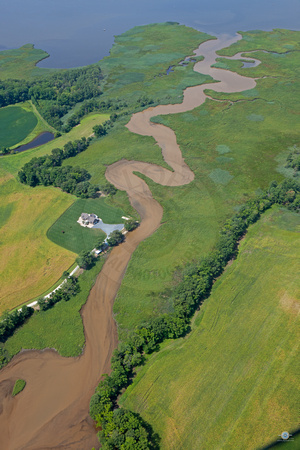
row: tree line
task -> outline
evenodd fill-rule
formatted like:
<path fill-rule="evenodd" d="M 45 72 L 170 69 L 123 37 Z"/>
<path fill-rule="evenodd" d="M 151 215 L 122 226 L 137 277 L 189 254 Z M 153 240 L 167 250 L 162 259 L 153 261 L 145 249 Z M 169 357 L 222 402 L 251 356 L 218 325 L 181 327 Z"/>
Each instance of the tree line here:
<path fill-rule="evenodd" d="M 15 329 L 23 325 L 26 320 L 34 313 L 34 309 L 25 305 L 19 310 L 16 310 L 10 313 L 6 310 L 2 315 L 0 321 L 0 342 L 4 342 L 14 333 Z"/>
<path fill-rule="evenodd" d="M 60 188 L 64 191 L 75 195 L 81 198 L 94 198 L 97 194 L 98 186 L 93 185 L 88 181 L 91 177 L 87 170 L 83 169 L 78 166 L 62 166 L 63 160 L 73 157 L 87 149 L 92 139 L 83 137 L 79 140 L 65 144 L 63 148 L 56 148 L 52 150 L 50 156 L 49 154 L 39 157 L 34 157 L 19 170 L 18 176 L 21 183 L 34 187 L 38 185 L 48 186 L 52 185 Z"/>
<path fill-rule="evenodd" d="M 221 230 L 219 239 L 215 247 L 208 256 L 186 266 L 181 275 L 181 282 L 171 291 L 172 312 L 150 320 L 137 328 L 125 341 L 120 343 L 118 347 L 113 353 L 111 364 L 111 374 L 105 376 L 96 389 L 90 403 L 90 415 L 101 429 L 98 435 L 103 449 L 107 450 L 132 448 L 147 449 L 153 449 L 158 448 L 158 436 L 154 435 L 149 425 L 143 421 L 139 415 L 118 407 L 117 400 L 123 389 L 129 385 L 134 375 L 134 368 L 144 363 L 145 355 L 157 350 L 160 343 L 169 338 L 178 338 L 184 336 L 190 329 L 190 320 L 196 310 L 210 294 L 214 281 L 221 275 L 229 261 L 237 255 L 239 241 L 245 234 L 249 225 L 255 223 L 264 211 L 268 209 L 274 204 L 284 205 L 289 209 L 299 212 L 300 206 L 300 182 L 293 179 L 288 179 L 279 184 L 275 181 L 270 184 L 269 188 L 252 200 L 248 201 L 234 216 L 225 223 Z M 132 422 L 125 419 L 133 414 Z M 120 424 L 120 420 L 123 416 L 125 425 Z"/>
<path fill-rule="evenodd" d="M 48 297 L 42 297 L 38 299 L 37 303 L 40 311 L 45 311 L 53 307 L 57 303 L 62 300 L 68 301 L 80 291 L 80 288 L 77 277 L 69 276 L 68 277 L 59 289 L 54 292 Z"/>

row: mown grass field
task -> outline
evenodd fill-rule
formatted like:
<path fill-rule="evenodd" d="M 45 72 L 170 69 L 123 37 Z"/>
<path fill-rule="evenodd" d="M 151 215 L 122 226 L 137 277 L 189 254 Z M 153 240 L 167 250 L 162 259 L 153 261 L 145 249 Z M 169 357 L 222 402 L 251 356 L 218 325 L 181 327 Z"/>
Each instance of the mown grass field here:
<path fill-rule="evenodd" d="M 83 227 L 76 222 L 83 212 L 95 214 L 102 219 L 104 223 L 108 223 L 115 224 L 125 222 L 122 218 L 123 212 L 107 204 L 104 198 L 99 198 L 97 199 L 79 199 L 64 212 L 55 223 L 51 226 L 47 232 L 47 237 L 53 242 L 73 252 L 78 254 L 82 251 L 91 251 L 102 237 L 104 242 L 106 235 L 101 229 L 91 229 L 87 227 Z"/>
<path fill-rule="evenodd" d="M 140 413 L 162 437 L 161 449 L 245 449 L 262 448 L 277 438 L 283 430 L 295 430 L 298 426 L 300 393 L 297 389 L 297 378 L 299 371 L 299 296 L 300 292 L 298 255 L 300 250 L 299 232 L 300 228 L 299 215 L 277 207 L 263 215 L 255 225 L 251 226 L 246 237 L 241 243 L 238 257 L 215 283 L 211 295 L 204 303 L 194 322 L 192 331 L 187 337 L 166 343 L 160 352 L 152 355 L 121 399 L 122 406 Z"/>
<path fill-rule="evenodd" d="M 23 327 L 17 330 L 12 337 L 7 340 L 4 346 L 8 353 L 10 358 L 22 349 L 32 349 L 55 348 L 63 356 L 78 356 L 81 354 L 85 341 L 82 321 L 79 312 L 86 300 L 90 290 L 94 283 L 101 268 L 104 263 L 104 258 L 100 258 L 92 269 L 83 273 L 79 278 L 80 292 L 68 302 L 62 301 L 56 304 L 52 309 L 34 314 Z"/>
<path fill-rule="evenodd" d="M 38 121 L 36 117 L 33 113 L 26 110 L 19 106 L 8 106 L 0 109 L 0 148 L 5 147 L 9 147 L 15 145 L 27 137 L 29 133 L 31 133 L 37 125 Z"/>

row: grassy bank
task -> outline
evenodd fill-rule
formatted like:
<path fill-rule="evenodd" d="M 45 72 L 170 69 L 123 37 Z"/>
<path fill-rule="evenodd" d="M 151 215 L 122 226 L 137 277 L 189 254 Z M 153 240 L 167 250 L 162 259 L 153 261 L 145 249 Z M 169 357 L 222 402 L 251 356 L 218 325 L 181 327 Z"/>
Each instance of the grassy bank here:
<path fill-rule="evenodd" d="M 283 429 L 292 430 L 297 427 L 297 399 L 295 395 L 296 384 L 298 338 L 296 313 L 299 309 L 299 268 L 297 264 L 297 255 L 299 251 L 299 215 L 275 207 L 263 216 L 258 223 L 250 227 L 248 234 L 241 244 L 239 255 L 215 284 L 210 298 L 206 300 L 194 322 L 192 333 L 186 338 L 167 343 L 158 354 L 154 354 L 139 372 L 132 386 L 128 388 L 121 400 L 122 406 L 138 412 L 152 425 L 162 438 L 161 448 L 244 448 L 260 448 L 274 440 Z"/>

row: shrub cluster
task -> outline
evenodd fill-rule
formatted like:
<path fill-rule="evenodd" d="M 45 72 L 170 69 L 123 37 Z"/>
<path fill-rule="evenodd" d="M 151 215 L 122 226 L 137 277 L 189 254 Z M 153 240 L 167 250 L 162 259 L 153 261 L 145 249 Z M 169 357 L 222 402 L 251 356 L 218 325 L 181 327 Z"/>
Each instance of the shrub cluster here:
<path fill-rule="evenodd" d="M 130 334 L 126 341 L 119 344 L 118 349 L 114 351 L 111 363 L 111 376 L 105 375 L 104 379 L 100 382 L 90 403 L 90 415 L 101 428 L 99 437 L 104 449 L 143 448 L 154 448 L 158 439 L 148 434 L 146 446 L 140 446 L 139 441 L 133 442 L 132 447 L 127 446 L 128 436 L 135 436 L 135 428 L 129 433 L 128 427 L 120 429 L 118 423 L 120 417 L 126 416 L 129 412 L 117 406 L 117 398 L 123 389 L 127 387 L 134 373 L 134 367 L 141 365 L 144 360 L 144 355 L 158 349 L 158 344 L 167 338 L 175 338 L 183 336 L 189 331 L 190 319 L 196 310 L 209 295 L 215 279 L 220 276 L 228 262 L 236 256 L 239 241 L 246 231 L 249 225 L 257 221 L 262 213 L 268 209 L 275 203 L 287 206 L 290 209 L 298 211 L 300 198 L 300 183 L 291 179 L 279 184 L 272 182 L 270 188 L 252 200 L 248 201 L 231 219 L 226 222 L 221 230 L 219 239 L 214 250 L 208 256 L 186 266 L 182 274 L 181 281 L 173 290 L 171 294 L 173 312 L 150 320 Z M 147 426 L 138 415 L 135 415 L 136 421 L 140 420 L 141 426 L 144 430 L 143 437 L 147 432 Z"/>
<path fill-rule="evenodd" d="M 89 183 L 90 174 L 86 170 L 79 167 L 65 166 L 61 166 L 63 160 L 76 155 L 85 150 L 89 146 L 90 138 L 83 137 L 79 140 L 65 144 L 63 150 L 59 148 L 52 149 L 51 155 L 47 155 L 32 158 L 28 163 L 26 163 L 18 173 L 20 182 L 28 185 L 34 187 L 38 185 L 42 185 L 47 186 L 52 185 L 60 188 L 64 191 L 75 195 L 81 198 L 95 197 L 98 189 L 98 187 Z"/>
<path fill-rule="evenodd" d="M 25 305 L 19 310 L 16 310 L 10 313 L 7 311 L 4 312 L 0 320 L 0 342 L 6 342 L 7 338 L 11 336 L 15 330 L 22 325 L 23 325 L 27 318 L 28 318 L 34 313 L 34 309 Z M 1 358 L 1 353 L 0 356 Z"/>
<path fill-rule="evenodd" d="M 70 300 L 71 297 L 76 295 L 80 291 L 80 287 L 78 283 L 78 279 L 72 276 L 70 276 L 62 286 L 54 292 L 47 298 L 43 298 L 38 299 L 38 303 L 40 311 L 45 311 L 53 307 L 57 303 L 62 300 L 66 301 Z"/>

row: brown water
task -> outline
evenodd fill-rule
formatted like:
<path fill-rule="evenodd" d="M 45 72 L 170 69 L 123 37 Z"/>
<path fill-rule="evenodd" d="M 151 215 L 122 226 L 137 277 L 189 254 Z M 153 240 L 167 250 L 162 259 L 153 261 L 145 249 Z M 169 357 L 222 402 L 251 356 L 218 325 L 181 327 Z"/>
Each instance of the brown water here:
<path fill-rule="evenodd" d="M 131 233 L 127 234 L 125 243 L 114 249 L 102 269 L 82 311 L 82 317 L 85 331 L 86 343 L 83 355 L 75 358 L 62 358 L 54 350 L 36 351 L 25 351 L 16 356 L 0 373 L 0 448 L 5 450 L 38 449 L 89 449 L 93 446 L 100 448 L 92 422 L 88 415 L 89 401 L 102 374 L 110 371 L 110 360 L 113 349 L 118 345 L 116 325 L 112 317 L 113 303 L 132 254 L 141 241 L 147 238 L 159 227 L 163 212 L 162 208 L 153 198 L 147 184 L 132 172 L 137 171 L 146 175 L 156 182 L 168 186 L 178 186 L 190 183 L 194 178 L 194 174 L 185 163 L 173 131 L 165 126 L 150 123 L 150 118 L 160 114 L 178 113 L 191 110 L 205 101 L 203 90 L 211 88 L 219 92 L 236 92 L 254 88 L 255 80 L 243 77 L 234 73 L 209 67 L 215 62 L 215 51 L 229 45 L 237 39 L 228 41 L 220 40 L 209 41 L 201 45 L 195 54 L 205 56 L 205 60 L 195 65 L 195 70 L 210 75 L 221 82 L 185 89 L 183 104 L 158 106 L 133 115 L 127 126 L 130 131 L 143 135 L 153 136 L 162 150 L 163 157 L 173 171 L 154 165 L 141 162 L 122 160 L 108 167 L 106 174 L 107 179 L 118 188 L 127 192 L 131 203 L 141 216 L 141 226 Z M 11 394 L 14 383 L 19 377 L 27 381 L 24 391 L 12 399 Z"/>

